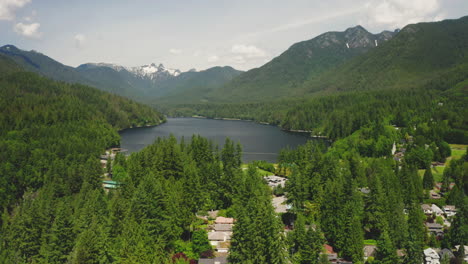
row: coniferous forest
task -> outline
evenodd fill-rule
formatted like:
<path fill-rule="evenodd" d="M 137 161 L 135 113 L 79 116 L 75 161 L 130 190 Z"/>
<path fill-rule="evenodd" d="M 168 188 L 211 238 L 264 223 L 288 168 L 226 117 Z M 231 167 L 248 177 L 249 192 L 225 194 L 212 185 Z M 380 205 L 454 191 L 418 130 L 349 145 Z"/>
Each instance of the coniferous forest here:
<path fill-rule="evenodd" d="M 250 264 L 387 264 L 466 263 L 468 244 L 468 55 L 467 17 L 459 20 L 409 26 L 401 32 L 372 34 L 359 27 L 331 35 L 336 43 L 353 33 L 368 45 L 342 57 L 349 45 L 329 48 L 329 35 L 292 47 L 293 58 L 282 57 L 261 68 L 245 73 L 229 68 L 206 72 L 201 77 L 191 70 L 182 81 L 167 77 L 165 84 L 177 83 L 177 90 L 184 91 L 184 84 L 204 89 L 213 96 L 222 95 L 228 90 L 234 98 L 248 98 L 244 91 L 265 81 L 265 85 L 253 93 L 252 101 L 227 100 L 195 102 L 188 96 L 179 103 L 159 104 L 164 98 L 147 105 L 67 79 L 85 80 L 71 66 L 57 71 L 64 66 L 37 52 L 24 52 L 11 46 L 3 48 L 0 59 L 0 263 L 128 263 L 185 264 L 229 263 Z M 227 137 L 221 146 L 199 135 L 180 139 L 173 136 L 155 139 L 154 143 L 128 155 L 122 152 L 119 131 L 129 128 L 158 126 L 167 121 L 166 115 L 217 118 L 237 118 L 275 125 L 285 130 L 299 130 L 324 140 L 309 141 L 298 147 L 281 149 L 276 164 L 263 161 L 243 162 L 243 145 Z M 282 72 L 289 62 L 304 59 L 301 53 L 304 47 L 326 52 L 317 55 L 321 63 L 298 64 L 276 77 L 274 92 L 268 95 L 269 73 Z M 416 49 L 424 39 L 447 35 L 460 42 L 441 45 L 450 60 L 441 60 L 439 49 L 430 57 L 424 47 Z M 373 38 L 386 37 L 380 50 Z M 129 83 L 121 83 L 129 94 L 134 87 Z M 294 89 L 294 96 L 279 96 L 289 93 L 284 87 Z M 414 50 L 415 58 L 405 53 L 407 47 Z M 265 100 L 254 100 L 260 93 L 265 93 Z M 99 72 L 102 83 L 110 79 Z M 89 71 L 103 66 L 89 64 Z M 186 90 L 187 94 L 196 94 L 198 90 Z M 224 80 L 235 80 L 224 86 Z M 310 75 L 302 75 L 307 67 Z M 220 70 L 224 76 L 214 76 Z M 203 76 L 215 79 L 212 83 Z"/>

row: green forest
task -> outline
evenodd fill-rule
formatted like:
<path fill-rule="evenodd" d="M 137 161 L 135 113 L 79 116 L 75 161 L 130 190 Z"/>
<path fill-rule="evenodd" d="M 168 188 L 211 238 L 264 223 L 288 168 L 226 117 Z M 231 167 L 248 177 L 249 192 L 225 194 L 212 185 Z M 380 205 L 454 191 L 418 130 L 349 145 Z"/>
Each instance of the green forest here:
<path fill-rule="evenodd" d="M 264 67 L 243 73 L 227 67 L 205 72 L 202 77 L 194 72 L 181 77 L 176 88 L 185 92 L 185 98 L 178 100 L 178 93 L 171 94 L 170 101 L 150 99 L 147 105 L 82 84 L 74 83 L 75 71 L 36 52 L 22 52 L 16 60 L 27 61 L 31 53 L 49 67 L 47 71 L 39 66 L 27 73 L 8 56 L 0 56 L 0 263 L 112 263 L 207 264 L 221 257 L 225 263 L 252 264 L 422 264 L 435 249 L 448 250 L 439 258 L 442 264 L 464 264 L 467 256 L 464 245 L 468 245 L 468 53 L 467 16 L 458 20 L 410 25 L 401 31 L 374 35 L 358 27 L 340 33 L 324 34 L 313 40 L 297 44 Z M 166 115 L 173 116 L 199 116 L 211 118 L 238 118 L 278 126 L 285 130 L 306 131 L 312 137 L 324 137 L 329 143 L 311 141 L 294 149 L 281 149 L 277 162 L 255 161 L 245 165 L 242 160 L 243 146 L 227 137 L 222 147 L 199 135 L 178 139 L 174 136 L 159 138 L 142 150 L 128 155 L 119 152 L 121 129 L 156 126 L 166 122 Z M 347 33 L 365 40 L 366 45 L 348 54 Z M 303 52 L 321 49 L 326 53 L 310 55 L 319 62 L 306 62 Z M 376 49 L 371 45 L 384 38 L 389 38 Z M 338 41 L 336 46 L 328 47 L 330 38 Z M 265 174 L 278 177 L 270 180 Z M 224 86 L 226 79 L 234 81 Z"/>

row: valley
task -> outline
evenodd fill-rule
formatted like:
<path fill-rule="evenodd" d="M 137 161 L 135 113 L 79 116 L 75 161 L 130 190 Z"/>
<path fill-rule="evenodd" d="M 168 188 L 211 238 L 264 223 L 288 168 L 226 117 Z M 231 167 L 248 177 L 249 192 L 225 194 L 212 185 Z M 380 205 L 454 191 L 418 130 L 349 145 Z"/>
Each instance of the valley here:
<path fill-rule="evenodd" d="M 342 31 L 329 31 L 294 44 L 270 60 L 266 52 L 254 46 L 236 44 L 229 51 L 237 56 L 232 61 L 265 60 L 261 66 L 244 71 L 228 66 L 215 66 L 221 59 L 210 52 L 206 69 L 182 71 L 159 63 L 130 66 L 101 62 L 68 66 L 40 52 L 6 44 L 0 48 L 0 206 L 0 263 L 131 263 L 198 264 L 229 263 L 252 264 L 434 264 L 465 263 L 468 258 L 468 107 L 468 16 L 459 18 L 409 24 L 399 29 L 372 33 L 362 26 L 352 26 Z M 169 48 L 170 58 L 199 57 L 202 51 L 191 54 L 179 48 Z M 96 43 L 80 37 L 75 49 Z M 283 28 L 266 32 L 281 34 Z"/>

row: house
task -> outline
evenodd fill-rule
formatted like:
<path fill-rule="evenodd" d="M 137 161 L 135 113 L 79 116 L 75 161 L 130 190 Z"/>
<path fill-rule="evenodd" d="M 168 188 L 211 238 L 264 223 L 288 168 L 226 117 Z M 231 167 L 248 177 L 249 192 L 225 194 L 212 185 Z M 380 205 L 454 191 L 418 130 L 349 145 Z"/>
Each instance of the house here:
<path fill-rule="evenodd" d="M 447 206 L 443 206 L 443 210 L 445 213 L 447 217 L 451 217 L 456 215 L 456 211 L 457 211 L 455 206 L 451 205 L 445 205 Z"/>
<path fill-rule="evenodd" d="M 230 242 L 228 241 L 224 241 L 226 242 L 219 242 L 216 248 L 216 251 L 219 253 L 228 253 L 230 245 Z"/>
<path fill-rule="evenodd" d="M 433 204 L 432 203 L 431 208 L 434 214 L 435 212 L 436 216 L 440 216 L 443 215 L 444 211 L 437 206 L 438 205 Z"/>
<path fill-rule="evenodd" d="M 452 251 L 446 248 L 442 250 L 438 253 L 439 255 L 441 260 L 444 259 L 444 256 L 448 258 L 448 259 L 452 259 L 456 257 L 455 256 Z"/>
<path fill-rule="evenodd" d="M 426 223 L 426 226 L 428 230 L 428 232 L 432 233 L 437 236 L 443 236 L 443 226 L 437 223 Z"/>
<path fill-rule="evenodd" d="M 228 262 L 227 257 L 216 257 L 212 259 L 199 259 L 198 264 L 227 264 Z"/>
<path fill-rule="evenodd" d="M 106 189 L 116 189 L 120 187 L 121 183 L 117 182 L 118 181 L 104 180 L 103 183 L 103 187 Z"/>
<path fill-rule="evenodd" d="M 208 239 L 211 243 L 213 246 L 217 246 L 220 241 L 224 242 L 230 240 L 232 235 L 232 232 L 218 232 L 214 231 L 212 232 L 208 232 Z"/>
<path fill-rule="evenodd" d="M 365 245 L 363 249 L 364 251 L 364 260 L 366 260 L 370 257 L 373 256 L 371 257 L 375 256 L 376 251 L 377 247 L 374 245 Z"/>
<path fill-rule="evenodd" d="M 234 218 L 228 218 L 220 216 L 215 219 L 215 224 L 234 224 Z"/>
<path fill-rule="evenodd" d="M 430 198 L 433 199 L 441 199 L 441 195 L 435 191 L 433 190 L 431 190 L 430 193 Z"/>
<path fill-rule="evenodd" d="M 428 215 L 432 215 L 433 214 L 432 207 L 431 205 L 426 204 L 422 204 L 421 207 L 424 212 L 424 214 Z"/>
<path fill-rule="evenodd" d="M 438 253 L 433 249 L 432 248 L 428 248 L 424 250 L 425 264 L 440 264 L 440 257 Z"/>
<path fill-rule="evenodd" d="M 233 227 L 233 225 L 229 224 L 215 224 L 214 227 L 215 232 L 231 232 Z"/>
<path fill-rule="evenodd" d="M 285 184 L 287 180 L 287 178 L 282 177 L 274 175 L 270 175 L 272 176 L 268 176 L 264 177 L 264 179 L 272 189 L 273 188 L 278 186 L 285 187 Z"/>
<path fill-rule="evenodd" d="M 338 256 L 336 252 L 335 253 L 333 247 L 327 244 L 324 244 L 324 250 L 326 255 L 327 253 L 328 259 L 331 262 L 336 262 L 338 260 Z"/>
<path fill-rule="evenodd" d="M 284 196 L 280 196 L 278 197 L 273 197 L 272 202 L 274 208 L 276 213 L 286 213 L 288 210 L 286 203 L 285 205 L 286 199 Z"/>

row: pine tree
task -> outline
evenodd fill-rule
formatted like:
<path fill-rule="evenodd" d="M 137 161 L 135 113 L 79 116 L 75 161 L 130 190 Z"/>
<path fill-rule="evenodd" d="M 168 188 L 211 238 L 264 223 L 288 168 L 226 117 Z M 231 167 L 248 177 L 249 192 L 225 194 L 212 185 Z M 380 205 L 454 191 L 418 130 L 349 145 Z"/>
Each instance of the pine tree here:
<path fill-rule="evenodd" d="M 208 239 L 208 235 L 206 231 L 207 230 L 201 229 L 194 232 L 193 232 L 192 236 L 193 250 L 195 254 L 199 256 L 201 253 L 212 250 L 212 247 Z"/>
<path fill-rule="evenodd" d="M 426 168 L 423 178 L 423 186 L 425 190 L 432 190 L 434 186 L 434 180 L 431 168 L 429 167 L 430 168 Z"/>
<path fill-rule="evenodd" d="M 232 263 L 244 263 L 261 264 L 265 263 L 280 264 L 285 262 L 285 251 L 282 233 L 282 228 L 280 220 L 277 216 L 271 203 L 270 191 L 262 182 L 260 177 L 256 176 L 246 178 L 245 186 L 249 186 L 247 199 L 239 199 L 239 209 L 237 221 L 234 227 L 230 250 L 229 261 Z"/>
<path fill-rule="evenodd" d="M 384 264 L 393 264 L 398 263 L 398 257 L 396 253 L 396 250 L 391 241 L 388 232 L 384 230 L 381 235 L 378 241 L 377 242 L 377 246 L 376 259 L 379 260 L 379 263 Z"/>
<path fill-rule="evenodd" d="M 408 224 L 409 232 L 408 230 L 409 237 L 406 246 L 406 250 L 407 254 L 405 258 L 405 263 L 412 264 L 421 264 L 423 261 L 423 250 L 425 231 L 423 227 L 423 216 L 421 210 L 417 204 L 413 204 L 410 208 L 408 214 L 409 214 L 408 219 Z"/>

